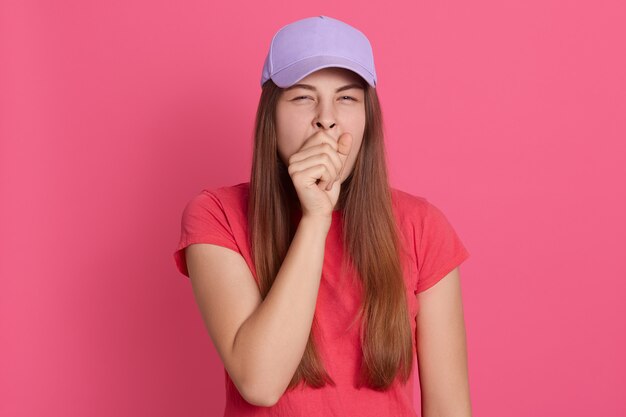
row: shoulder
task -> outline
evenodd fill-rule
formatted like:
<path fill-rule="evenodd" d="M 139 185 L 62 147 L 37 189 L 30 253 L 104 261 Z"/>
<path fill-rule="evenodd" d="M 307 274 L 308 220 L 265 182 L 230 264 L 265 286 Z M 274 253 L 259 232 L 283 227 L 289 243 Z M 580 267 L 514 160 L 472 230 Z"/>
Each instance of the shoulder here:
<path fill-rule="evenodd" d="M 394 188 L 392 188 L 393 204 L 395 215 L 398 223 L 401 229 L 410 230 L 417 239 L 425 239 L 438 238 L 445 235 L 453 233 L 453 228 L 446 214 L 436 205 L 423 196 L 414 194 Z"/>
<path fill-rule="evenodd" d="M 392 195 L 394 195 L 394 209 L 399 220 L 404 223 L 413 225 L 415 230 L 430 231 L 438 233 L 444 230 L 452 228 L 447 216 L 442 209 L 428 200 L 427 198 L 404 191 L 392 188 Z"/>
<path fill-rule="evenodd" d="M 203 196 L 204 198 L 211 197 L 211 196 L 221 201 L 224 200 L 240 200 L 247 197 L 249 188 L 249 182 L 236 183 L 238 184 L 213 187 L 208 187 L 203 189 L 196 197 Z"/>
<path fill-rule="evenodd" d="M 391 191 L 393 208 L 398 219 L 402 222 L 421 223 L 425 217 L 427 217 L 433 206 L 425 197 L 418 195 L 393 187 L 390 187 Z"/>
<path fill-rule="evenodd" d="M 248 195 L 249 187 L 249 182 L 243 182 L 232 185 L 229 185 L 211 188 L 212 189 L 205 189 L 205 191 L 210 191 L 215 195 L 219 197 L 228 198 L 241 198 Z"/>
<path fill-rule="evenodd" d="M 203 189 L 191 198 L 187 204 L 187 208 L 219 208 L 226 212 L 233 211 L 238 211 L 245 210 L 247 204 L 248 190 L 249 182 L 238 183 L 238 184 L 214 187 L 207 187 Z"/>

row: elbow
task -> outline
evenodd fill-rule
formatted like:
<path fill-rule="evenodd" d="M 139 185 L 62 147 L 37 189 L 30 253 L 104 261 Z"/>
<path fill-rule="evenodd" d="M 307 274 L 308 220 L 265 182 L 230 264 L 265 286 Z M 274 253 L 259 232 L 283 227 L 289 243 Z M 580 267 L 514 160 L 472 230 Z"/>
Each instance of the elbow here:
<path fill-rule="evenodd" d="M 278 402 L 282 394 L 278 394 L 276 390 L 272 390 L 271 387 L 263 386 L 265 384 L 242 384 L 241 388 L 238 387 L 240 393 L 245 401 L 253 405 L 263 407 L 272 407 Z"/>
<path fill-rule="evenodd" d="M 277 404 L 288 386 L 280 386 L 276 381 L 276 375 L 268 375 L 267 369 L 261 369 L 250 365 L 248 358 L 241 360 L 235 360 L 232 362 L 239 366 L 229 368 L 233 372 L 228 372 L 241 397 L 247 402 L 252 405 L 262 407 L 271 407 Z"/>
<path fill-rule="evenodd" d="M 249 403 L 255 406 L 262 407 L 270 407 L 274 406 L 277 402 L 277 399 L 273 398 L 274 397 L 262 396 L 245 396 L 244 399 Z"/>

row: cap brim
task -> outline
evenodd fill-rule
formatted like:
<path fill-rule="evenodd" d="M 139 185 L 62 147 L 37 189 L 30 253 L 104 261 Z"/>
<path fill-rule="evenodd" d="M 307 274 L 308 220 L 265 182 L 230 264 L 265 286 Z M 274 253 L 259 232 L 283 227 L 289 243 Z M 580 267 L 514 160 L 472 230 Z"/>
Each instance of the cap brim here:
<path fill-rule="evenodd" d="M 282 88 L 291 86 L 310 74 L 322 68 L 335 67 L 345 68 L 354 72 L 360 76 L 371 86 L 375 88 L 376 84 L 375 77 L 367 70 L 362 66 L 354 61 L 340 57 L 330 56 L 316 56 L 301 60 L 285 68 L 270 77 L 276 85 Z"/>

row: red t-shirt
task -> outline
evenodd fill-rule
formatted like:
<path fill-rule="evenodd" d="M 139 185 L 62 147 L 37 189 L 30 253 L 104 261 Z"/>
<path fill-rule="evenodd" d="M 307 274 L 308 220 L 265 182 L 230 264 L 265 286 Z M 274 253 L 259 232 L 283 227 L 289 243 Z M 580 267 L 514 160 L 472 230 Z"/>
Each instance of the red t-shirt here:
<path fill-rule="evenodd" d="M 342 285 L 348 277 L 339 277 L 343 249 L 341 242 L 341 211 L 334 211 L 332 223 L 327 236 L 322 272 L 315 313 L 320 332 L 315 337 L 326 370 L 336 383 L 334 387 L 328 384 L 318 389 L 301 385 L 294 390 L 287 390 L 273 407 L 255 406 L 245 401 L 225 370 L 226 396 L 225 417 L 264 416 L 301 416 L 418 417 L 413 402 L 413 387 L 414 371 L 406 384 L 402 384 L 398 377 L 389 390 L 382 392 L 366 388 L 356 389 L 354 381 L 359 372 L 360 346 L 358 322 L 347 330 L 360 305 L 361 297 L 355 286 Z M 416 316 L 419 308 L 416 294 L 429 288 L 469 257 L 469 253 L 442 212 L 424 198 L 392 188 L 393 209 L 401 232 L 401 242 L 407 256 L 402 256 L 412 333 L 416 336 Z M 181 273 L 188 277 L 183 248 L 195 243 L 211 243 L 232 249 L 244 258 L 253 276 L 257 279 L 247 239 L 247 219 L 246 214 L 249 182 L 234 185 L 204 190 L 190 200 L 183 211 L 180 240 L 174 255 L 176 266 Z M 413 336 L 413 370 L 417 367 L 416 340 Z"/>

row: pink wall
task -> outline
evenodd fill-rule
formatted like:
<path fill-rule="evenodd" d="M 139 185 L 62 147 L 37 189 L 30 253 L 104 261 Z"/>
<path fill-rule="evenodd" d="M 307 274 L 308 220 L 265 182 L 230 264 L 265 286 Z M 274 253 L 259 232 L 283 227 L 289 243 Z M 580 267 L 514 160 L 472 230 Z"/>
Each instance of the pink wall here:
<path fill-rule="evenodd" d="M 202 188 L 248 181 L 253 127 L 262 64 L 272 34 L 285 23 L 304 17 L 324 14 L 347 21 L 368 34 L 375 52 L 392 185 L 429 199 L 445 212 L 473 256 L 462 267 L 472 399 L 475 416 L 626 416 L 626 317 L 624 260 L 626 252 L 626 53 L 626 9 L 622 1 L 495 0 L 439 2 L 316 1 L 309 7 L 296 2 L 50 1 L 6 1 L 0 7 L 0 416 L 221 416 L 224 395 L 222 365 L 199 316 L 188 280 L 175 270 L 171 254 L 178 240 L 180 216 L 185 202 Z"/>

